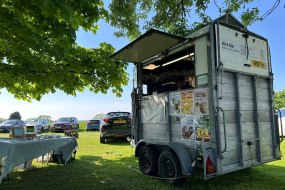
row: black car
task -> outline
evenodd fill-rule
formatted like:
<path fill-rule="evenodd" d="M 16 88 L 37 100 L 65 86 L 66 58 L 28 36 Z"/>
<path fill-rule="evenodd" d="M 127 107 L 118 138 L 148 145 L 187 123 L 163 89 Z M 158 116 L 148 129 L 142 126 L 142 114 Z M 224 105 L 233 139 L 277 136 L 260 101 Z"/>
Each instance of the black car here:
<path fill-rule="evenodd" d="M 131 123 L 132 117 L 131 113 L 127 112 L 108 112 L 104 117 L 100 125 L 100 143 L 105 143 L 105 139 L 109 138 L 124 137 L 131 137 L 132 133 Z"/>
<path fill-rule="evenodd" d="M 53 124 L 51 128 L 50 127 L 51 132 L 64 132 L 66 130 L 77 130 L 78 132 L 79 128 L 79 123 L 76 117 L 63 117 L 59 118 L 57 121 L 56 120 Z"/>
<path fill-rule="evenodd" d="M 11 131 L 12 127 L 14 127 L 25 126 L 25 122 L 21 120 L 17 119 L 13 119 L 11 120 L 7 120 L 1 123 L 0 126 L 0 132 L 5 132 L 9 133 Z"/>

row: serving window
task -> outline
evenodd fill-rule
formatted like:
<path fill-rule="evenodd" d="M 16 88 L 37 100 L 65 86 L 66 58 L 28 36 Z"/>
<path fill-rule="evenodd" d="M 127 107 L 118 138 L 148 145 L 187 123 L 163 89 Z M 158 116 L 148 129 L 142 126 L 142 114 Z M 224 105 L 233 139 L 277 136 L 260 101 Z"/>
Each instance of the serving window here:
<path fill-rule="evenodd" d="M 163 59 L 158 61 L 144 66 L 142 70 L 143 96 L 167 92 L 172 91 L 195 88 L 195 58 L 194 47 L 181 51 L 175 54 L 168 56 Z"/>

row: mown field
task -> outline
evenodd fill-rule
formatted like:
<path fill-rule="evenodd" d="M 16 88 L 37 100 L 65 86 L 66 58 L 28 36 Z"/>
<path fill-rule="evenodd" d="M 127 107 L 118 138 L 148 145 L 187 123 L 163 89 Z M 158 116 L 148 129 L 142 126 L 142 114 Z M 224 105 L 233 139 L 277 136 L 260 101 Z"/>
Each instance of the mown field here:
<path fill-rule="evenodd" d="M 207 181 L 203 180 L 201 174 L 197 173 L 187 177 L 187 182 L 181 187 L 175 188 L 165 184 L 162 180 L 142 175 L 139 171 L 137 160 L 134 156 L 134 150 L 129 143 L 123 140 L 113 141 L 103 144 L 99 144 L 99 132 L 84 131 L 85 123 L 81 123 L 80 137 L 78 140 L 79 148 L 76 156 L 76 160 L 65 166 L 53 163 L 43 164 L 34 160 L 32 169 L 25 171 L 14 171 L 10 173 L 10 182 L 5 178 L 0 185 L 0 190 L 8 190 L 12 189 L 23 190 L 69 190 L 78 189 L 82 190 L 105 189 L 159 189 L 213 189 L 217 190 L 222 189 L 229 189 L 234 190 L 239 189 L 285 189 L 285 160 L 283 157 L 281 160 L 259 166 L 230 174 L 211 179 Z M 285 148 L 284 141 L 281 146 L 284 154 Z M 8 134 L 1 134 L 2 137 Z"/>

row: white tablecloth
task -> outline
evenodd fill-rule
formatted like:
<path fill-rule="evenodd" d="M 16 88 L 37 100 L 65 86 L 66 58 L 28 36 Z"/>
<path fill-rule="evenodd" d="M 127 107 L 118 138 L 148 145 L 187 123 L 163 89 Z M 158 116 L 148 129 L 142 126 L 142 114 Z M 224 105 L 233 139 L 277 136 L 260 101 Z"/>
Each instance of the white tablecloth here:
<path fill-rule="evenodd" d="M 62 136 L 57 138 L 39 139 L 24 140 L 24 139 L 0 139 L 0 163 L 3 165 L 0 177 L 0 183 L 5 176 L 15 167 L 20 165 L 27 161 L 29 161 L 38 157 L 45 154 L 55 150 L 59 150 L 62 152 L 63 160 L 67 161 L 72 154 L 73 150 L 77 147 L 77 142 L 75 138 L 71 137 L 66 137 Z"/>

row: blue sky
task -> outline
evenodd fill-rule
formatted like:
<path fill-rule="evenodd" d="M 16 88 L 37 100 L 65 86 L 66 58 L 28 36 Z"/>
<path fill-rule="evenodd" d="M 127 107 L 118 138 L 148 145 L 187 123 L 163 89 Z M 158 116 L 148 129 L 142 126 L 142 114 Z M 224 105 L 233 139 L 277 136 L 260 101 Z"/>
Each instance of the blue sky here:
<path fill-rule="evenodd" d="M 63 116 L 74 116 L 80 119 L 88 120 L 100 113 L 105 113 L 111 111 L 131 111 L 131 100 L 130 95 L 132 87 L 132 65 L 130 65 L 127 71 L 130 76 L 129 84 L 125 87 L 121 99 L 110 93 L 106 94 L 96 94 L 86 91 L 82 93 L 78 93 L 76 97 L 71 96 L 59 91 L 54 94 L 48 94 L 43 97 L 41 101 L 34 101 L 30 103 L 24 101 L 20 101 L 16 99 L 4 89 L 1 90 L 0 99 L 0 103 L 1 107 L 0 112 L 0 118 L 8 118 L 11 113 L 15 111 L 19 111 L 23 119 L 34 117 L 41 115 L 50 115 L 55 120 Z M 284 22 L 285 14 L 284 4 L 280 4 L 264 21 L 255 23 L 251 26 L 248 29 L 268 39 L 271 51 L 272 62 L 274 77 L 274 91 L 280 91 L 285 89 L 285 65 L 285 55 L 285 28 Z M 100 23 L 100 28 L 96 36 L 91 33 L 87 33 L 81 30 L 77 34 L 77 43 L 85 47 L 94 48 L 98 47 L 99 43 L 104 41 L 112 44 L 117 50 L 129 43 L 129 40 L 124 38 L 115 38 L 113 34 L 114 29 L 103 23 Z M 262 14 L 271 8 L 274 2 L 268 1 L 257 1 L 254 5 L 259 7 Z M 211 5 L 209 10 L 213 19 L 220 15 L 214 5 Z M 234 14 L 235 16 L 239 16 L 238 14 Z"/>

